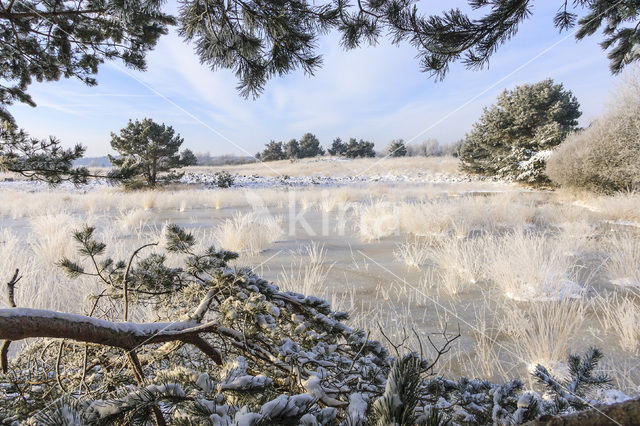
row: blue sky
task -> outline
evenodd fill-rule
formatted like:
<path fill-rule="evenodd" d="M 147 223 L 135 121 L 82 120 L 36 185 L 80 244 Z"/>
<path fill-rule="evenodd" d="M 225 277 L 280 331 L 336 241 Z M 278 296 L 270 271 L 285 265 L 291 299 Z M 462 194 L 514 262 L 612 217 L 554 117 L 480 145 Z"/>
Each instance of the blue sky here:
<path fill-rule="evenodd" d="M 559 2 L 536 2 L 533 17 L 521 25 L 519 33 L 495 54 L 487 70 L 473 71 L 456 64 L 443 82 L 437 82 L 420 72 L 414 49 L 408 45 L 395 46 L 382 39 L 377 46 L 345 51 L 339 46 L 337 34 L 330 34 L 319 42 L 325 65 L 312 78 L 300 71 L 270 81 L 261 97 L 256 100 L 245 100 L 235 90 L 237 81 L 231 72 L 224 70 L 213 72 L 200 64 L 192 49 L 174 33 L 163 37 L 154 51 L 148 55 L 148 69 L 145 73 L 132 71 L 117 63 L 107 63 L 99 70 L 97 87 L 87 87 L 75 80 L 33 84 L 29 89 L 38 106 L 13 105 L 10 109 L 19 124 L 37 137 L 58 136 L 68 147 L 79 142 L 88 147 L 87 156 L 110 154 L 110 132 L 116 132 L 127 124 L 128 119 L 149 117 L 172 126 L 185 138 L 184 148 L 215 154 L 255 154 L 271 139 L 285 141 L 309 131 L 316 134 L 326 147 L 334 137 L 356 137 L 375 141 L 377 149 L 383 149 L 394 137 L 417 142 L 432 137 L 444 143 L 454 141 L 464 136 L 481 113 L 483 107 L 491 104 L 502 90 L 519 84 L 536 82 L 549 77 L 561 82 L 577 96 L 583 112 L 581 123 L 586 124 L 600 113 L 605 106 L 616 79 L 609 74 L 606 55 L 599 46 L 600 34 L 578 42 L 568 33 L 559 34 L 551 22 Z M 425 12 L 467 4 L 461 1 L 446 1 L 423 6 Z"/>

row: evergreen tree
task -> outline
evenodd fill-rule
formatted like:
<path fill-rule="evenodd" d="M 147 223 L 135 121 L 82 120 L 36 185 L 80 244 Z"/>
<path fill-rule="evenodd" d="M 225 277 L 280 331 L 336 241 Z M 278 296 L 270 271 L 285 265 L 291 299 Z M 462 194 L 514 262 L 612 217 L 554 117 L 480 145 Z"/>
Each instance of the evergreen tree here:
<path fill-rule="evenodd" d="M 119 178 L 126 186 L 131 188 L 145 186 L 155 187 L 160 180 L 167 181 L 178 177 L 172 174 L 161 178 L 159 174 L 183 166 L 179 153 L 179 149 L 184 140 L 177 134 L 172 127 L 158 124 L 150 119 L 146 118 L 141 121 L 137 120 L 129 120 L 128 126 L 121 130 L 119 135 L 112 133 L 111 147 L 119 153 L 118 157 L 109 156 L 110 161 L 117 169 L 110 174 L 110 178 Z"/>
<path fill-rule="evenodd" d="M 465 139 L 459 150 L 459 154 L 464 169 L 470 172 L 515 179 L 532 183 L 546 182 L 547 178 L 543 173 L 546 153 L 562 142 L 568 133 L 576 129 L 578 118 L 581 114 L 576 98 L 560 84 L 554 84 L 551 78 L 538 83 L 519 86 L 510 91 L 506 90 L 499 96 L 496 105 L 484 109 L 483 114 Z"/>
<path fill-rule="evenodd" d="M 286 145 L 285 148 L 285 152 L 286 158 L 291 159 L 296 159 L 300 157 L 300 146 L 299 142 L 295 139 L 291 139 Z"/>
<path fill-rule="evenodd" d="M 259 159 L 264 162 L 281 160 L 286 158 L 283 148 L 283 142 L 276 142 L 272 140 L 265 147 L 264 151 L 260 154 Z"/>
<path fill-rule="evenodd" d="M 303 158 L 314 157 L 324 154 L 324 149 L 322 148 L 318 139 L 316 136 L 310 133 L 305 133 L 300 140 L 300 151 L 299 158 Z"/>
<path fill-rule="evenodd" d="M 124 2 L 112 0 L 93 0 L 89 2 L 66 0 L 47 2 L 37 0 L 7 1 L 0 12 L 0 77 L 3 81 L 0 87 L 0 118 L 11 121 L 11 117 L 5 107 L 17 101 L 36 106 L 26 89 L 34 81 L 58 81 L 61 77 L 76 78 L 89 85 L 95 85 L 98 66 L 106 60 L 121 59 L 126 66 L 142 71 L 146 68 L 145 55 L 156 43 L 160 36 L 167 33 L 169 25 L 175 24 L 175 18 L 160 11 L 163 2 L 157 0 L 136 0 Z"/>
<path fill-rule="evenodd" d="M 345 154 L 348 158 L 371 157 L 375 157 L 374 143 L 362 140 L 358 141 L 354 138 L 350 138 L 349 142 L 346 148 Z"/>
<path fill-rule="evenodd" d="M 391 157 L 402 157 L 407 155 L 407 149 L 402 139 L 398 139 L 392 141 L 388 149 L 388 155 Z"/>
<path fill-rule="evenodd" d="M 180 32 L 187 40 L 195 42 L 199 58 L 213 69 L 224 68 L 232 69 L 240 79 L 239 88 L 245 96 L 260 94 L 269 79 L 301 68 L 310 75 L 322 64 L 317 49 L 319 36 L 334 29 L 340 33 L 342 46 L 351 49 L 367 44 L 375 45 L 383 34 L 390 34 L 394 43 L 408 42 L 416 48 L 422 70 L 441 78 L 447 73 L 451 63 L 461 60 L 469 69 L 477 69 L 487 64 L 490 57 L 499 47 L 517 33 L 518 25 L 533 14 L 532 0 L 467 0 L 474 15 L 473 19 L 459 9 L 452 9 L 436 15 L 427 16 L 419 13 L 413 1 L 405 0 L 383 0 L 363 2 L 328 1 L 307 2 L 303 0 L 289 1 L 249 2 L 238 0 L 185 0 L 180 17 Z M 558 1 L 559 11 L 554 19 L 554 25 L 562 31 L 578 25 L 576 38 L 580 39 L 593 34 L 602 26 L 605 37 L 602 47 L 609 51 L 612 72 L 617 73 L 625 64 L 640 59 L 638 19 L 640 15 L 640 2 L 629 0 L 615 2 L 608 0 L 579 0 L 574 2 Z"/>
<path fill-rule="evenodd" d="M 196 155 L 189 149 L 186 149 L 181 152 L 180 157 L 180 162 L 182 166 L 194 166 L 198 164 L 198 159 Z"/>
<path fill-rule="evenodd" d="M 331 146 L 328 150 L 328 153 L 333 156 L 340 156 L 345 154 L 346 153 L 347 145 L 346 143 L 342 142 L 341 138 L 337 138 L 335 139 L 334 139 Z"/>
<path fill-rule="evenodd" d="M 468 0 L 471 9 L 480 9 L 473 20 L 458 8 L 433 16 L 420 15 L 412 1 L 381 0 L 374 2 L 361 2 L 285 0 L 248 2 L 240 0 L 183 0 L 176 18 L 162 12 L 160 0 L 135 0 L 124 2 L 109 0 L 42 2 L 38 0 L 24 0 L 17 2 L 9 1 L 0 12 L 0 79 L 0 117 L 9 118 L 6 106 L 16 101 L 34 104 L 26 90 L 33 80 L 55 81 L 61 78 L 75 77 L 90 85 L 96 84 L 94 77 L 100 64 L 118 57 L 129 67 L 145 69 L 145 56 L 171 24 L 178 23 L 180 33 L 187 42 L 193 42 L 201 61 L 213 68 L 230 68 L 238 75 L 240 91 L 247 96 L 260 94 L 268 79 L 301 68 L 310 74 L 322 64 L 317 49 L 319 37 L 333 29 L 340 33 L 342 45 L 349 49 L 376 42 L 385 33 L 391 34 L 394 43 L 408 42 L 416 47 L 423 70 L 443 77 L 451 63 L 460 59 L 471 69 L 485 65 L 497 48 L 516 33 L 519 24 L 531 15 L 533 6 L 530 0 Z M 637 27 L 640 4 L 634 1 L 580 0 L 573 3 L 573 8 L 565 1 L 558 1 L 560 9 L 553 22 L 562 31 L 577 25 L 576 38 L 581 39 L 603 27 L 605 37 L 602 47 L 609 51 L 612 72 L 617 73 L 628 63 L 640 59 L 640 51 L 636 48 L 639 31 Z"/>

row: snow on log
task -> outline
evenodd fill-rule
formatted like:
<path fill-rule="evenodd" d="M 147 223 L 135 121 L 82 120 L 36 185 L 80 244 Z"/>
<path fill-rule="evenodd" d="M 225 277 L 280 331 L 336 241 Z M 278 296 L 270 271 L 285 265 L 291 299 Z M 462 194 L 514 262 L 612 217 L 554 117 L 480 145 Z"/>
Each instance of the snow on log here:
<path fill-rule="evenodd" d="M 217 330 L 217 324 L 202 324 L 195 322 L 149 323 L 113 322 L 81 315 L 45 310 L 25 308 L 0 309 L 0 338 L 13 341 L 29 338 L 41 337 L 69 339 L 82 342 L 98 344 L 130 350 L 142 345 L 175 341 L 180 341 L 194 345 L 210 357 L 218 364 L 222 364 L 221 354 L 202 338 L 199 333 Z"/>

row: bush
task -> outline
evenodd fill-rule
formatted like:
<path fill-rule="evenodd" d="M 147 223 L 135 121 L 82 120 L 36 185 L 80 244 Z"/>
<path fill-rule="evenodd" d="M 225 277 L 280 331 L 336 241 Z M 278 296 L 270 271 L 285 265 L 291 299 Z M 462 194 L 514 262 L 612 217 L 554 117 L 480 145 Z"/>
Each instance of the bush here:
<path fill-rule="evenodd" d="M 549 150 L 562 142 L 568 134 L 576 129 L 577 119 L 581 114 L 576 98 L 560 84 L 554 84 L 550 78 L 536 84 L 519 86 L 510 91 L 505 90 L 498 98 L 497 104 L 485 109 L 478 122 L 474 124 L 472 131 L 467 135 L 459 151 L 462 166 L 465 171 L 531 183 L 547 183 L 548 179 L 544 173 L 545 154 L 539 153 Z"/>
<path fill-rule="evenodd" d="M 635 68 L 634 72 L 629 72 L 623 84 L 619 87 L 607 112 L 586 129 L 573 134 L 554 151 L 546 167 L 546 173 L 555 184 L 562 186 L 607 193 L 640 189 L 640 106 L 640 70 Z"/>
<path fill-rule="evenodd" d="M 229 173 L 229 172 L 223 170 L 223 171 L 216 172 L 214 175 L 216 185 L 221 188 L 228 188 L 232 186 L 234 182 L 234 176 Z"/>

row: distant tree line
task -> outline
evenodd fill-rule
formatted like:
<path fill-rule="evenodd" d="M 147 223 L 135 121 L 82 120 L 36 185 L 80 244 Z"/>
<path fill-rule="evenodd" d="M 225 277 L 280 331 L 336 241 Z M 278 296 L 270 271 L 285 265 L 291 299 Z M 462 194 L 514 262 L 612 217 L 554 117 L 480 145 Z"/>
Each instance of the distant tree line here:
<path fill-rule="evenodd" d="M 360 139 L 350 138 L 349 142 L 344 142 L 339 138 L 335 139 L 330 147 L 326 150 L 321 146 L 318 138 L 311 133 L 305 133 L 300 140 L 292 139 L 286 143 L 272 140 L 264 146 L 266 148 L 255 156 L 262 161 L 274 161 L 287 159 L 291 160 L 321 156 L 327 154 L 335 156 L 345 156 L 349 158 L 370 157 L 375 157 L 374 143 Z"/>
<path fill-rule="evenodd" d="M 462 141 L 446 144 L 440 144 L 436 139 L 430 138 L 423 142 L 414 144 L 406 144 L 403 139 L 393 139 L 386 150 L 386 155 L 390 157 L 417 156 L 422 156 L 426 157 L 435 156 L 458 156 L 458 150 L 462 143 Z"/>

